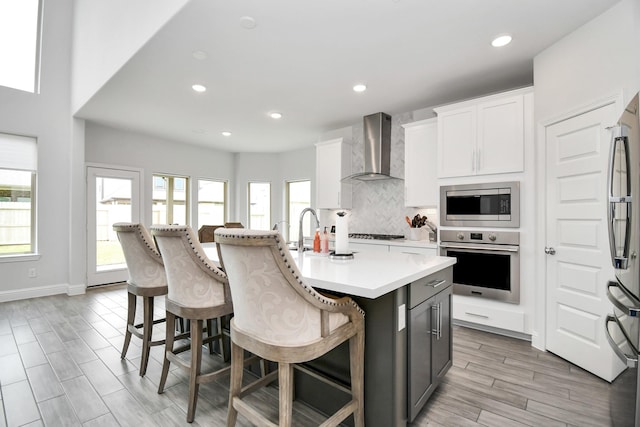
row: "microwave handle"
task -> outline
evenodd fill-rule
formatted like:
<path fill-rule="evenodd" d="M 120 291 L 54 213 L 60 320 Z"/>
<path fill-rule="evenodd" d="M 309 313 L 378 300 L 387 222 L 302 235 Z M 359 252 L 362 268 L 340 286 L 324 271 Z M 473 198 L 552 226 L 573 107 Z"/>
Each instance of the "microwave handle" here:
<path fill-rule="evenodd" d="M 628 256 L 630 243 L 631 231 L 632 200 L 630 195 L 613 195 L 614 177 L 616 170 L 616 153 L 620 143 L 624 150 L 625 171 L 630 172 L 630 162 L 628 140 L 627 136 L 614 136 L 610 147 L 608 179 L 607 185 L 608 191 L 608 200 L 609 206 L 607 210 L 610 252 L 612 263 L 615 269 L 626 269 L 628 265 Z M 620 257 L 617 253 L 617 246 L 615 230 L 616 214 L 616 206 L 623 206 L 626 208 L 625 235 L 623 251 Z M 630 189 L 630 176 L 627 172 L 626 177 L 627 182 L 626 188 Z M 621 132 L 621 126 L 615 126 L 614 131 Z"/>

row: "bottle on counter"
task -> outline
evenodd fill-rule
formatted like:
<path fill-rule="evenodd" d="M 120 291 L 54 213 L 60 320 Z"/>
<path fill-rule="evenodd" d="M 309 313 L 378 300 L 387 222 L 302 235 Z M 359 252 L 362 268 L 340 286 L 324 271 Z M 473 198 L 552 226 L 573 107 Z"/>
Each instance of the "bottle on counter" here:
<path fill-rule="evenodd" d="M 324 231 L 320 237 L 321 249 L 321 253 L 326 254 L 330 253 L 329 252 L 329 237 L 327 231 L 327 227 L 324 227 Z"/>
<path fill-rule="evenodd" d="M 321 251 L 320 232 L 319 228 L 317 228 L 315 233 L 313 245 L 313 252 L 320 253 Z"/>

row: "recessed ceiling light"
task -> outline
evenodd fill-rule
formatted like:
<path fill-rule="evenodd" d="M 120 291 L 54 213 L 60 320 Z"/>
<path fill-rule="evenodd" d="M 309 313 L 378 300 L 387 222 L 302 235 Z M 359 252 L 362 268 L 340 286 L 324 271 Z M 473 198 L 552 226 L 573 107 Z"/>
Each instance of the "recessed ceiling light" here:
<path fill-rule="evenodd" d="M 196 59 L 201 60 L 207 59 L 208 55 L 205 51 L 199 50 L 195 50 L 197 51 L 192 52 L 192 56 Z"/>
<path fill-rule="evenodd" d="M 203 85 L 199 84 L 194 84 L 193 86 L 192 84 L 192 89 L 197 92 L 204 92 L 208 89 Z"/>
<path fill-rule="evenodd" d="M 252 29 L 256 27 L 257 25 L 256 20 L 252 17 L 248 16 L 244 16 L 240 18 L 240 24 L 243 28 L 248 29 Z"/>
<path fill-rule="evenodd" d="M 362 92 L 366 91 L 367 87 L 365 84 L 357 84 L 353 86 L 353 90 L 356 92 Z"/>
<path fill-rule="evenodd" d="M 231 136 L 231 132 L 227 131 L 224 131 L 220 133 L 222 134 L 222 135 L 226 137 Z"/>
<path fill-rule="evenodd" d="M 497 47 L 501 47 L 505 46 L 511 42 L 513 38 L 509 35 L 500 35 L 493 39 L 492 43 L 491 41 L 492 46 Z"/>
<path fill-rule="evenodd" d="M 272 112 L 271 114 L 270 112 L 270 117 L 274 119 L 278 119 L 282 118 L 282 114 L 278 112 Z"/>

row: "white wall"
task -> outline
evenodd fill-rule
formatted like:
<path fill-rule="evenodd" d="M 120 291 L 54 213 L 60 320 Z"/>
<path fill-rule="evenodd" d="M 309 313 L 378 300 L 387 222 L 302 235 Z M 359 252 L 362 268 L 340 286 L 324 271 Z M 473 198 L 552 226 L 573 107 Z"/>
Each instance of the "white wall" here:
<path fill-rule="evenodd" d="M 54 293 L 66 292 L 69 281 L 69 257 L 71 172 L 72 120 L 70 110 L 70 79 L 72 12 L 73 0 L 58 0 L 55 5 L 44 7 L 41 61 L 41 74 L 40 95 L 0 87 L 0 132 L 32 136 L 36 137 L 38 142 L 37 225 L 37 246 L 40 256 L 28 261 L 12 258 L 7 262 L 0 262 L 0 301 Z M 37 278 L 27 278 L 28 268 L 37 268 Z"/>
<path fill-rule="evenodd" d="M 113 0 L 105 1 L 75 0 L 73 4 L 75 9 L 73 25 L 74 29 L 73 44 L 73 88 L 72 111 L 76 112 L 172 17 L 186 4 L 189 0 Z M 51 7 L 61 8 L 57 3 Z M 47 3 L 45 10 L 50 7 Z"/>
<path fill-rule="evenodd" d="M 640 88 L 640 3 L 636 0 L 622 0 L 621 2 L 537 55 L 534 60 L 535 116 L 538 123 L 547 121 L 599 99 L 609 97 L 622 91 L 624 95 L 624 106 Z"/>
<path fill-rule="evenodd" d="M 144 195 L 144 223 L 150 226 L 152 218 L 152 188 L 151 183 L 153 173 L 187 176 L 191 178 L 194 183 L 198 178 L 203 178 L 227 181 L 232 181 L 234 177 L 234 155 L 230 153 L 193 145 L 179 143 L 133 132 L 112 128 L 95 123 L 87 122 L 85 132 L 85 159 L 87 163 L 96 163 L 143 169 Z M 233 218 L 235 214 L 233 204 L 227 217 Z M 231 201 L 233 202 L 233 194 L 230 190 Z"/>
<path fill-rule="evenodd" d="M 537 125 L 537 203 L 539 207 L 537 212 L 536 261 L 536 302 L 533 343 L 537 348 L 544 348 L 545 332 L 545 258 L 542 250 L 544 246 L 545 214 L 544 173 L 545 145 L 543 124 L 549 124 L 554 120 L 570 113 L 574 113 L 599 100 L 622 94 L 623 102 L 619 107 L 620 111 L 640 88 L 640 3 L 636 0 L 623 0 L 610 9 L 540 53 L 534 60 L 535 106 L 535 117 Z"/>

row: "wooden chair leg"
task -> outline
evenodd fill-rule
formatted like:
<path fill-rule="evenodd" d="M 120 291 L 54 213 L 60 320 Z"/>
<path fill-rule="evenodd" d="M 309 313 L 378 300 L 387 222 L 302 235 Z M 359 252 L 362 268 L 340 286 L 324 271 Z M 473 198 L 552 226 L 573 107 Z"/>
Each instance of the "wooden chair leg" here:
<path fill-rule="evenodd" d="M 187 422 L 191 423 L 194 419 L 197 402 L 199 386 L 198 379 L 200 375 L 202 354 L 203 335 L 203 320 L 199 319 L 191 321 L 191 359 L 189 385 L 189 396 L 187 416 Z"/>
<path fill-rule="evenodd" d="M 124 340 L 123 348 L 121 354 L 121 359 L 125 359 L 130 342 L 132 334 L 129 327 L 134 327 L 135 323 L 136 305 L 136 296 L 128 291 L 128 305 L 127 322 L 125 335 Z"/>
<path fill-rule="evenodd" d="M 175 315 L 167 310 L 166 315 L 166 326 L 165 349 L 163 367 L 159 383 L 158 392 L 159 394 L 163 393 L 170 366 L 170 362 L 167 356 L 167 352 L 172 352 L 174 347 L 175 327 Z"/>
<path fill-rule="evenodd" d="M 230 378 L 229 401 L 227 423 L 227 427 L 234 427 L 237 419 L 237 410 L 234 408 L 233 403 L 234 399 L 238 397 L 242 388 L 242 384 L 244 364 L 243 357 L 244 359 L 244 350 L 232 341 L 231 344 L 231 361 Z"/>
<path fill-rule="evenodd" d="M 279 371 L 278 375 L 279 379 L 279 427 L 290 427 L 292 420 L 293 385 L 293 364 L 280 362 L 278 366 Z"/>
<path fill-rule="evenodd" d="M 354 416 L 354 423 L 355 427 L 364 427 L 364 348 L 364 333 L 361 332 L 350 338 L 349 344 L 350 360 L 351 384 L 352 400 L 356 400 L 358 405 Z"/>
<path fill-rule="evenodd" d="M 215 335 L 213 329 L 213 319 L 207 319 L 206 321 L 207 337 L 209 338 Z M 212 339 L 208 344 L 209 354 L 213 354 L 213 350 L 214 342 Z"/>
<path fill-rule="evenodd" d="M 140 376 L 144 376 L 147 368 L 149 357 L 152 338 L 153 328 L 154 297 L 145 296 L 143 299 L 143 330 L 142 355 L 140 363 Z"/>

